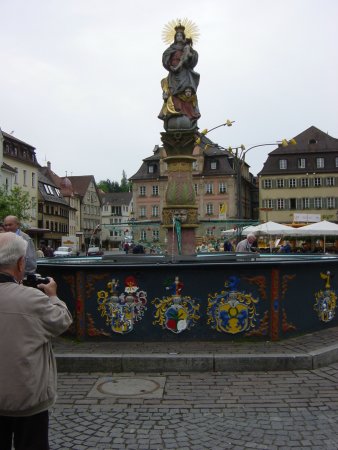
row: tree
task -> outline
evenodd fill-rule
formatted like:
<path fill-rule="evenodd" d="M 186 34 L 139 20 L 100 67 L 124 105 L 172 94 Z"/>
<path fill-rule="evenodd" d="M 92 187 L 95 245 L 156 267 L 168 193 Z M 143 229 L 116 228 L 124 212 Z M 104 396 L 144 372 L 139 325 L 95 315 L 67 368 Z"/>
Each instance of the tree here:
<path fill-rule="evenodd" d="M 105 179 L 107 180 L 101 180 L 97 185 L 98 188 L 104 192 L 109 193 L 115 192 L 119 192 L 120 190 L 120 188 L 118 182 L 111 181 L 110 179 Z"/>
<path fill-rule="evenodd" d="M 14 187 L 9 193 L 5 188 L 0 188 L 0 218 L 3 219 L 9 215 L 13 215 L 18 217 L 19 221 L 26 221 L 31 219 L 31 209 L 36 206 L 31 200 L 29 193 L 24 191 L 21 187 Z"/>
<path fill-rule="evenodd" d="M 106 193 L 121 192 L 130 192 L 131 190 L 131 183 L 128 181 L 127 176 L 124 170 L 123 169 L 122 175 L 121 184 L 115 181 L 111 181 L 110 179 L 102 180 L 98 183 L 97 182 L 97 187 L 101 190 Z"/>
<path fill-rule="evenodd" d="M 121 192 L 129 192 L 131 189 L 131 183 L 128 181 L 127 176 L 124 170 L 123 169 L 122 176 L 120 187 Z"/>

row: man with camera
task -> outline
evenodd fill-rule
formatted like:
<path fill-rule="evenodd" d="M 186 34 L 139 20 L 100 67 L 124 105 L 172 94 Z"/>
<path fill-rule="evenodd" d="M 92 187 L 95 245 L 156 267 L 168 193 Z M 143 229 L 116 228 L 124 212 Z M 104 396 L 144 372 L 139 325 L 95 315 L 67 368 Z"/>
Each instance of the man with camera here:
<path fill-rule="evenodd" d="M 35 273 L 37 265 L 37 260 L 35 248 L 33 241 L 29 235 L 23 232 L 20 228 L 20 220 L 15 216 L 11 215 L 6 217 L 5 218 L 3 224 L 6 232 L 13 232 L 19 236 L 27 242 L 27 248 L 25 258 L 26 256 L 26 262 L 25 273 L 30 274 Z"/>
<path fill-rule="evenodd" d="M 56 362 L 52 351 L 51 338 L 59 335 L 66 331 L 72 322 L 72 318 L 65 303 L 57 297 L 57 285 L 52 278 L 45 280 L 46 284 L 38 284 L 36 288 L 24 286 L 22 282 L 25 272 L 25 258 L 27 246 L 27 242 L 13 232 L 0 233 L 0 362 L 0 450 L 11 450 L 13 439 L 15 450 L 48 450 L 48 410 L 56 401 Z"/>

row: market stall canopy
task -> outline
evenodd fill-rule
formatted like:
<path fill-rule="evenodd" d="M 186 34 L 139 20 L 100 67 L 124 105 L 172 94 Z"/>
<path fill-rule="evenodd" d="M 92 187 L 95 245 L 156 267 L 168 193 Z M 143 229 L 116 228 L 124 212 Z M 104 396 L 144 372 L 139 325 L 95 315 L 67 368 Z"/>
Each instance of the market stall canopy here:
<path fill-rule="evenodd" d="M 266 235 L 279 235 L 290 236 L 294 235 L 295 229 L 289 226 L 270 221 L 256 226 L 251 226 L 247 227 L 242 231 L 242 235 L 246 235 L 249 233 L 253 233 L 259 235 L 259 234 Z"/>
<path fill-rule="evenodd" d="M 301 236 L 333 236 L 338 235 L 338 225 L 332 222 L 327 221 L 323 221 L 314 223 L 295 229 L 295 233 L 292 235 Z"/>

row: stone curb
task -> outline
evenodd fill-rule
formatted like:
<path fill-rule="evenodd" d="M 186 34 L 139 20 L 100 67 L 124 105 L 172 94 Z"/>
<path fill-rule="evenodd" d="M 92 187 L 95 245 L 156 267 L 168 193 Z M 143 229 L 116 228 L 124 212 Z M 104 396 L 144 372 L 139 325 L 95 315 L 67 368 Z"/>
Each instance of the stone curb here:
<path fill-rule="evenodd" d="M 100 354 L 68 353 L 55 355 L 59 372 L 72 372 L 76 373 L 93 372 L 111 372 L 115 373 L 126 372 L 219 372 L 242 371 L 276 371 L 299 370 L 310 370 L 338 362 L 338 343 L 316 350 L 300 353 L 269 353 L 241 354 L 222 354 L 204 353 L 182 354 L 148 353 Z"/>

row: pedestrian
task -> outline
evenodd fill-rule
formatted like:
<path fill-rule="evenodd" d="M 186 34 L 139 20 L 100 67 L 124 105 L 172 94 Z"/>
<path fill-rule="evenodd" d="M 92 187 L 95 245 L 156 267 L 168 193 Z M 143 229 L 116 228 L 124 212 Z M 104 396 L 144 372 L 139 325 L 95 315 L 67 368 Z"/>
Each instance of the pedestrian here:
<path fill-rule="evenodd" d="M 37 258 L 43 258 L 45 256 L 43 251 L 41 247 L 36 251 L 36 254 Z"/>
<path fill-rule="evenodd" d="M 12 232 L 18 235 L 28 243 L 27 247 L 26 256 L 26 274 L 32 274 L 36 272 L 37 262 L 35 247 L 33 241 L 29 235 L 23 232 L 20 228 L 20 222 L 18 218 L 14 215 L 10 215 L 4 218 L 4 227 L 6 232 Z"/>
<path fill-rule="evenodd" d="M 25 256 L 28 243 L 14 233 L 9 232 L 0 234 L 0 324 L 1 333 L 0 346 L 0 358 L 1 362 L 0 377 L 0 450 L 11 450 L 13 440 L 15 450 L 49 450 L 48 433 L 48 409 L 56 402 L 56 363 L 52 349 L 51 338 L 57 336 L 66 331 L 72 322 L 72 318 L 65 303 L 57 297 L 57 284 L 51 277 L 47 284 L 38 284 L 37 288 L 21 285 L 25 272 Z"/>
<path fill-rule="evenodd" d="M 279 252 L 280 253 L 291 253 L 292 249 L 289 241 L 285 241 L 283 245 L 280 247 Z"/>
<path fill-rule="evenodd" d="M 254 251 L 252 248 L 253 245 L 256 240 L 256 238 L 255 234 L 251 233 L 249 233 L 246 238 L 238 243 L 236 247 L 236 252 L 250 252 Z"/>
<path fill-rule="evenodd" d="M 233 250 L 233 248 L 231 242 L 227 239 L 225 239 L 224 242 L 223 248 L 224 252 L 232 252 Z"/>

